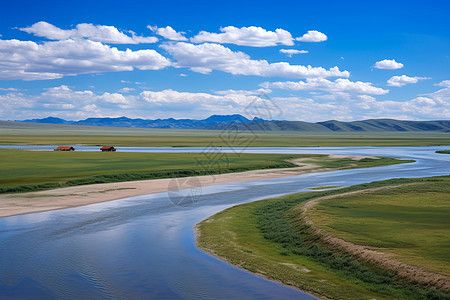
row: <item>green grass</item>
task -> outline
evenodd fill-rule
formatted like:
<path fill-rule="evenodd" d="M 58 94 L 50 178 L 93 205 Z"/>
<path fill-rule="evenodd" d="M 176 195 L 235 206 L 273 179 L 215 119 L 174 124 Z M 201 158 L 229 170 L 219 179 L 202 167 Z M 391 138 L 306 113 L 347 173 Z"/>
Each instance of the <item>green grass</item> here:
<path fill-rule="evenodd" d="M 343 168 L 347 169 L 354 168 L 364 168 L 395 164 L 401 163 L 405 163 L 414 162 L 414 160 L 399 160 L 392 158 L 388 157 L 370 158 L 365 158 L 358 160 L 354 160 L 351 158 L 333 158 L 325 157 L 319 160 L 305 160 L 306 163 L 311 162 L 319 165 L 324 168 L 329 168 L 333 169 L 338 168 L 343 169 Z"/>
<path fill-rule="evenodd" d="M 325 189 L 338 188 L 342 186 L 321 186 L 319 187 L 312 187 L 308 189 L 313 190 L 320 190 Z"/>
<path fill-rule="evenodd" d="M 450 133 L 395 132 L 391 133 L 334 133 L 291 132 L 285 131 L 281 132 L 245 131 L 236 132 L 232 131 L 208 130 L 147 129 L 135 128 L 119 128 L 41 124 L 17 123 L 0 121 L 0 144 L 24 144 L 51 145 L 72 144 L 128 146 L 161 146 L 184 147 L 206 146 L 213 145 L 217 147 L 234 147 L 263 146 L 274 147 L 279 146 L 296 147 L 319 146 L 418 146 L 449 145 Z"/>
<path fill-rule="evenodd" d="M 383 158 L 357 162 L 342 158 L 329 159 L 326 155 L 312 154 L 293 155 L 287 154 L 245 154 L 229 153 L 225 154 L 203 153 L 138 153 L 116 152 L 76 152 L 34 151 L 0 149 L 0 193 L 24 192 L 49 189 L 67 186 L 124 181 L 204 175 L 238 172 L 257 169 L 297 167 L 287 160 L 298 158 L 306 158 L 311 162 L 316 164 L 319 168 L 332 165 L 336 169 L 344 169 L 403 163 L 411 161 Z"/>
<path fill-rule="evenodd" d="M 367 184 L 336 190 L 302 193 L 240 205 L 224 211 L 198 224 L 199 233 L 198 246 L 232 263 L 250 271 L 323 297 L 345 299 L 449 299 L 450 295 L 432 287 L 408 281 L 399 277 L 393 272 L 360 260 L 338 249 L 330 248 L 321 243 L 319 238 L 299 217 L 299 212 L 292 209 L 301 203 L 326 195 L 334 195 L 345 192 L 402 183 L 419 183 L 418 185 L 436 184 L 441 187 L 448 185 L 449 176 L 426 179 L 397 179 Z M 441 219 L 437 219 L 434 225 L 443 228 L 446 224 L 438 224 Z M 409 186 L 408 191 L 412 192 L 416 189 Z M 444 210 L 441 215 L 446 215 Z"/>
<path fill-rule="evenodd" d="M 450 150 L 440 150 L 436 151 L 436 153 L 445 154 L 450 154 Z"/>
<path fill-rule="evenodd" d="M 341 197 L 323 201 L 313 208 L 308 214 L 315 225 L 334 236 L 359 244 L 383 248 L 383 252 L 392 253 L 399 260 L 409 264 L 416 265 L 434 272 L 450 275 L 450 178 L 445 178 L 444 181 L 429 182 L 413 186 L 401 187 L 362 195 Z"/>
<path fill-rule="evenodd" d="M 322 155 L 291 155 L 257 154 L 230 154 L 216 155 L 197 153 L 167 153 L 81 152 L 30 151 L 18 150 L 10 150 L 0 149 L 0 192 L 19 192 L 46 189 L 66 186 L 97 183 L 190 176 L 226 173 L 257 169 L 293 167 L 297 166 L 285 160 L 301 157 L 322 157 Z"/>

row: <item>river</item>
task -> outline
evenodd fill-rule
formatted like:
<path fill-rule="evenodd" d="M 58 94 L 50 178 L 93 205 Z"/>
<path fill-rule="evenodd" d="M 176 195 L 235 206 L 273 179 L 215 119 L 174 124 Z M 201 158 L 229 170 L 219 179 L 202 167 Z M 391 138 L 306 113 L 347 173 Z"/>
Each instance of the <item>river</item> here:
<path fill-rule="evenodd" d="M 270 148 L 220 149 L 224 151 L 235 151 L 253 153 L 314 153 L 356 155 L 380 155 L 417 160 L 413 163 L 379 167 L 308 174 L 283 178 L 194 188 L 176 193 L 162 193 L 129 198 L 68 209 L 0 218 L 0 299 L 315 299 L 308 294 L 264 279 L 230 265 L 197 249 L 195 245 L 194 225 L 215 213 L 237 204 L 306 190 L 311 187 L 324 186 L 346 186 L 378 180 L 405 177 L 423 177 L 450 174 L 450 155 L 437 154 L 433 152 L 443 147 L 346 147 L 284 148 Z M 118 147 L 118 151 L 149 152 L 202 152 L 205 148 L 124 148 Z M 7 146 L 35 150 L 53 150 L 52 146 Z M 76 147 L 77 150 L 98 151 L 98 147 Z"/>

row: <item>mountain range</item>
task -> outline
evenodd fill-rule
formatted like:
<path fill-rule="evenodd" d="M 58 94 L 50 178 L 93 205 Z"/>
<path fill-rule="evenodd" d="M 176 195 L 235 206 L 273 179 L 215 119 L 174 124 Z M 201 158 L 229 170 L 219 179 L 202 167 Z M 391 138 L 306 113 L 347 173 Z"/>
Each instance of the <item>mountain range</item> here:
<path fill-rule="evenodd" d="M 427 131 L 450 132 L 450 120 L 424 121 L 410 121 L 390 119 L 372 119 L 359 121 L 345 122 L 333 120 L 321 122 L 312 123 L 300 121 L 288 121 L 266 120 L 255 118 L 251 120 L 239 114 L 232 115 L 214 115 L 202 120 L 186 119 L 158 119 L 154 120 L 142 119 L 133 119 L 125 117 L 111 118 L 88 118 L 84 120 L 74 121 L 68 121 L 60 118 L 52 117 L 19 121 L 17 122 L 25 122 L 55 124 L 119 127 L 144 128 L 158 128 L 191 129 L 220 130 L 226 129 L 277 131 L 300 131 L 323 132 L 388 132 L 411 131 Z"/>

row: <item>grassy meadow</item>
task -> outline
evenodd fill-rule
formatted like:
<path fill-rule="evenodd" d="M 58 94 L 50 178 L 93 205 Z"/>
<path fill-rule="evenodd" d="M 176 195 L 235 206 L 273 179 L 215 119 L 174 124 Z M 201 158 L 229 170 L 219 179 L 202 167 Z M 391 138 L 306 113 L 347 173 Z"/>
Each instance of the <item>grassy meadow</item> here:
<path fill-rule="evenodd" d="M 413 187 L 407 186 L 353 196 L 345 196 L 322 201 L 307 214 L 317 227 L 332 235 L 354 243 L 376 247 L 394 255 L 398 259 L 409 264 L 416 265 L 434 272 L 450 275 L 450 177 L 446 177 L 443 181 L 429 182 L 418 184 Z"/>
<path fill-rule="evenodd" d="M 221 154 L 189 153 L 141 153 L 119 152 L 82 152 L 32 151 L 9 149 L 0 149 L 0 193 L 21 192 L 85 184 L 178 177 L 238 172 L 257 169 L 297 167 L 296 164 L 289 162 L 289 160 L 301 158 L 306 159 L 304 163 L 314 163 L 319 168 L 345 169 L 377 166 L 411 162 L 407 160 L 399 160 L 391 158 L 365 159 L 357 161 L 346 158 L 330 158 L 326 155 L 314 154 L 293 155 L 289 154 L 253 154 L 225 153 Z"/>
<path fill-rule="evenodd" d="M 450 145 L 450 133 L 428 132 L 358 133 L 354 132 L 348 133 L 333 132 L 329 133 L 323 133 L 292 131 L 247 131 L 195 130 L 159 129 L 123 128 L 64 125 L 23 123 L 0 121 L 0 144 L 67 145 L 81 144 L 88 145 L 139 146 L 198 147 L 208 146 L 223 147 L 282 147 L 349 146 L 427 146 Z"/>
<path fill-rule="evenodd" d="M 224 155 L 218 155 L 213 158 L 201 153 L 137 153 L 115 152 L 75 152 L 8 150 L 0 149 L 0 192 L 18 192 L 39 189 L 45 189 L 71 185 L 161 178 L 180 177 L 186 176 L 215 174 L 269 168 L 293 167 L 297 165 L 285 161 L 297 157 L 311 157 L 307 156 L 260 154 L 238 154 L 232 153 Z"/>
<path fill-rule="evenodd" d="M 336 247 L 331 247 L 321 241 L 321 235 L 311 229 L 299 215 L 298 205 L 323 196 L 340 194 L 347 192 L 392 185 L 411 184 L 406 187 L 365 195 L 354 202 L 347 198 L 341 208 L 330 201 L 324 203 L 333 214 L 346 217 L 320 226 L 326 228 L 331 228 L 329 232 L 352 240 L 374 246 L 381 246 L 380 251 L 393 252 L 399 260 L 448 275 L 449 260 L 448 245 L 450 235 L 448 221 L 450 204 L 448 196 L 449 176 L 420 179 L 395 179 L 334 190 L 302 193 L 235 206 L 219 213 L 197 224 L 199 235 L 197 242 L 199 247 L 233 264 L 262 276 L 309 292 L 322 298 L 343 299 L 449 299 L 450 293 L 432 285 L 413 281 L 397 275 L 396 270 L 389 270 Z M 313 212 L 320 216 L 318 221 L 323 221 L 328 210 L 320 208 Z M 377 196 L 386 196 L 390 193 L 390 199 L 398 199 L 398 203 Z M 415 256 L 416 260 L 406 258 L 407 254 Z M 362 229 L 357 229 L 357 222 L 362 222 Z M 410 202 L 408 195 L 417 195 Z M 339 230 L 330 226 L 340 224 Z M 396 230 L 402 230 L 397 234 L 389 234 Z M 439 259 L 442 267 L 435 264 Z"/>

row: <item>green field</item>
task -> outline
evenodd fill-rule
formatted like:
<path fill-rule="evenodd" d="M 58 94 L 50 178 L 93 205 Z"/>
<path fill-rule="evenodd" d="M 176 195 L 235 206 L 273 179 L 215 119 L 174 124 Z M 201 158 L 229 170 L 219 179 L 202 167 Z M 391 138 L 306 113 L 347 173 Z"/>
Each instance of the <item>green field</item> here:
<path fill-rule="evenodd" d="M 450 154 L 450 150 L 440 150 L 436 151 L 436 153 L 445 154 Z"/>
<path fill-rule="evenodd" d="M 356 196 L 346 196 L 322 201 L 307 214 L 315 225 L 334 236 L 359 244 L 381 248 L 383 252 L 394 254 L 397 259 L 406 263 L 419 266 L 434 272 L 450 275 L 450 178 L 446 178 L 443 182 L 429 182 L 412 187 L 408 186 Z"/>
<path fill-rule="evenodd" d="M 347 146 L 423 146 L 450 145 L 450 133 L 428 132 L 359 133 L 341 133 L 337 132 L 329 133 L 323 133 L 292 131 L 248 131 L 194 130 L 160 129 L 122 128 L 64 125 L 21 123 L 0 121 L 0 144 L 70 145 L 82 144 L 87 145 L 141 146 L 150 146 L 193 147 L 198 146 L 231 147 L 265 146 L 272 147 Z"/>
<path fill-rule="evenodd" d="M 428 284 L 411 281 L 406 278 L 397 276 L 395 271 L 386 269 L 336 247 L 331 247 L 321 241 L 321 235 L 312 230 L 299 216 L 298 205 L 326 195 L 337 195 L 341 193 L 379 187 L 403 184 L 414 184 L 401 188 L 377 193 L 384 197 L 391 193 L 391 197 L 401 202 L 401 211 L 394 210 L 392 206 L 393 200 L 383 199 L 379 209 L 376 195 L 365 195 L 366 203 L 361 196 L 357 202 L 348 204 L 346 208 L 334 208 L 331 200 L 322 205 L 331 205 L 334 212 L 339 211 L 340 215 L 349 219 L 335 220 L 334 224 L 344 224 L 341 231 L 329 231 L 336 234 L 351 235 L 353 240 L 375 244 L 374 239 L 382 240 L 381 252 L 390 247 L 397 253 L 404 251 L 403 255 L 413 254 L 419 259 L 415 261 L 407 258 L 405 262 L 448 274 L 449 260 L 448 246 L 450 233 L 448 217 L 450 207 L 449 190 L 450 176 L 444 176 L 427 179 L 396 179 L 351 187 L 338 190 L 302 193 L 236 206 L 212 216 L 197 225 L 199 236 L 197 242 L 200 248 L 240 267 L 260 275 L 309 292 L 323 298 L 344 299 L 449 299 L 450 293 Z M 404 193 L 416 195 L 410 203 L 409 197 L 398 196 Z M 387 236 L 392 232 L 401 229 L 405 236 L 400 233 Z M 327 212 L 320 208 L 316 212 L 323 216 Z M 359 221 L 364 225 L 353 233 Z M 424 197 L 431 204 L 424 207 Z M 369 237 L 361 237 L 365 232 L 369 232 Z M 440 260 L 441 267 L 437 267 L 436 260 Z M 399 254 L 399 260 L 406 257 Z M 407 223 L 398 226 L 403 220 Z M 406 229 L 410 225 L 411 233 Z M 427 254 L 425 248 L 432 252 Z M 400 246 L 403 242 L 405 249 Z"/>
<path fill-rule="evenodd" d="M 256 169 L 290 167 L 297 166 L 285 161 L 296 156 L 288 155 L 246 154 L 239 155 L 234 153 L 212 157 L 206 154 L 198 153 L 136 153 L 114 152 L 65 152 L 43 151 L 8 150 L 2 149 L 0 153 L 0 192 L 12 192 L 11 188 L 27 185 L 41 185 L 44 190 L 49 183 L 51 187 L 59 187 L 66 184 L 72 185 L 145 179 L 178 177 L 196 175 L 216 174 Z M 26 188 L 18 191 L 27 191 L 30 189 Z"/>
<path fill-rule="evenodd" d="M 242 154 L 232 153 L 222 154 L 200 153 L 138 153 L 116 152 L 70 152 L 48 151 L 32 151 L 5 149 L 0 149 L 0 193 L 15 192 L 21 192 L 85 184 L 149 179 L 178 177 L 236 172 L 258 169 L 295 167 L 298 166 L 286 160 L 298 158 L 308 158 L 305 162 L 314 163 L 320 168 L 329 168 L 342 169 L 377 166 L 409 162 L 405 160 L 397 160 L 392 158 L 364 159 L 357 161 L 346 158 L 330 158 L 325 155 L 314 154 L 308 155 L 262 154 Z"/>

